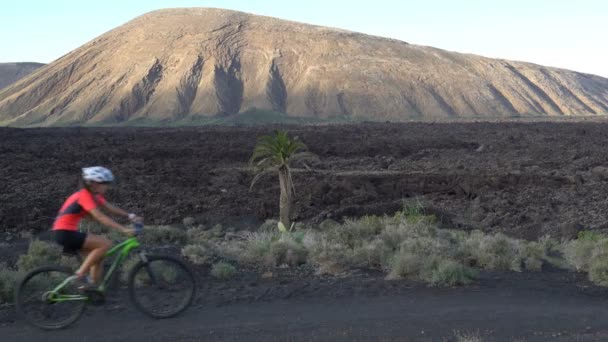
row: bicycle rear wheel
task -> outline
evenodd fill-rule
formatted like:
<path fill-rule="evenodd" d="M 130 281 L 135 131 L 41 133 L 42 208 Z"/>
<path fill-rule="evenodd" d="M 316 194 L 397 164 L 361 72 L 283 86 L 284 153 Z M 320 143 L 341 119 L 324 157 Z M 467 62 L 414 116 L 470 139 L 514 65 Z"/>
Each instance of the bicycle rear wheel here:
<path fill-rule="evenodd" d="M 75 322 L 82 314 L 86 306 L 86 300 L 83 296 L 73 284 L 68 284 L 56 292 L 51 292 L 69 277 L 73 275 L 73 271 L 66 267 L 56 266 L 49 266 L 36 269 L 30 272 L 24 277 L 16 288 L 15 299 L 17 313 L 33 325 L 43 329 L 51 330 L 64 328 Z M 66 299 L 71 295 L 71 299 Z"/>
<path fill-rule="evenodd" d="M 174 316 L 180 313 L 189 307 L 194 298 L 196 286 L 194 276 L 187 266 L 181 260 L 167 256 L 147 256 L 145 261 L 141 261 L 133 267 L 128 277 L 129 294 L 134 304 L 139 310 L 152 317 L 157 318 L 166 318 Z"/>

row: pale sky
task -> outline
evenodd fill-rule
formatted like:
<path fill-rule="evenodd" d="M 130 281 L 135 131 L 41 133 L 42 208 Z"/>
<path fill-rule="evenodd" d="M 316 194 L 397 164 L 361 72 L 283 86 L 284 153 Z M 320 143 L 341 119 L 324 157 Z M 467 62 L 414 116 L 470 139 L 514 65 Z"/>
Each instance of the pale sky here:
<path fill-rule="evenodd" d="M 523 61 L 574 70 L 608 77 L 608 46 L 605 42 L 608 31 L 608 1 L 601 0 L 391 0 L 358 1 L 354 0 L 314 0 L 298 1 L 292 0 L 121 0 L 3 0 L 0 4 L 0 62 L 21 62 L 30 61 L 48 63 L 102 34 L 140 15 L 153 10 L 172 7 L 210 7 L 231 9 L 307 23 L 338 28 L 397 39 L 413 44 L 424 45 L 464 53 L 470 53 L 491 57 Z"/>

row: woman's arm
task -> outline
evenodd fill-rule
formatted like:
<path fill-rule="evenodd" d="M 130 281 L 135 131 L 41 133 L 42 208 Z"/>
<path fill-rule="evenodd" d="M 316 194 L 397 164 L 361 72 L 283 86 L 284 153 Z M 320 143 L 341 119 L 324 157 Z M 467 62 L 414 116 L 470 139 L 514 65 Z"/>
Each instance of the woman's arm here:
<path fill-rule="evenodd" d="M 101 206 L 110 213 L 114 215 L 122 217 L 129 218 L 129 213 L 124 210 L 113 205 L 108 202 L 107 202 Z"/>
<path fill-rule="evenodd" d="M 99 222 L 104 225 L 120 231 L 126 234 L 133 234 L 134 231 L 116 222 L 99 210 L 98 209 L 94 209 L 90 211 L 89 212 L 89 213 L 93 218 Z"/>
<path fill-rule="evenodd" d="M 123 217 L 127 218 L 133 222 L 143 222 L 143 218 L 136 215 L 132 213 L 128 213 L 128 212 L 111 204 L 107 202 L 101 206 L 103 207 L 103 208 L 112 214 Z"/>

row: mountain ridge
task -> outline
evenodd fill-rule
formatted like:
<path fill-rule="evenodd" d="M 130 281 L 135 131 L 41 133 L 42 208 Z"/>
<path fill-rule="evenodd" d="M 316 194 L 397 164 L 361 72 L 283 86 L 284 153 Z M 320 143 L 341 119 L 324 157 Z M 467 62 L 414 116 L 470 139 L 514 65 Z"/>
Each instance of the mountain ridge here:
<path fill-rule="evenodd" d="M 596 115 L 608 113 L 608 78 L 535 64 L 458 53 L 350 31 L 306 24 L 222 9 L 191 8 L 158 10 L 142 15 L 94 39 L 13 85 L 0 90 L 0 123 L 4 125 L 25 126 L 124 124 L 141 120 L 170 122 L 188 119 L 235 116 L 255 109 L 283 113 L 289 116 L 323 120 L 337 117 L 384 121 L 463 118 L 487 118 L 540 115 L 545 116 Z"/>

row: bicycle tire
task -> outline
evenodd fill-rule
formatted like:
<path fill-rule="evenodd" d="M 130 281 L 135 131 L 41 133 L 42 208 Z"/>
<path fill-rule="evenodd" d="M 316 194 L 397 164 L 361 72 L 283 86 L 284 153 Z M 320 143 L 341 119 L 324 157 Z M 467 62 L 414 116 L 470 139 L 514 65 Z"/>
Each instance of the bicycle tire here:
<path fill-rule="evenodd" d="M 136 308 L 151 317 L 156 318 L 167 318 L 175 316 L 187 309 L 191 304 L 195 296 L 196 290 L 196 283 L 194 275 L 184 262 L 176 258 L 168 256 L 152 255 L 146 257 L 146 260 L 138 262 L 129 272 L 128 281 L 129 295 Z M 162 305 L 161 309 L 156 309 L 146 302 L 144 296 L 152 301 L 176 304 L 175 308 L 167 309 L 167 304 Z M 178 300 L 172 298 L 168 295 L 176 295 L 177 291 Z"/>
<path fill-rule="evenodd" d="M 52 289 L 74 273 L 70 268 L 61 266 L 45 266 L 33 270 L 26 274 L 19 283 L 15 291 L 15 303 L 17 313 L 29 323 L 39 328 L 47 330 L 55 330 L 64 328 L 72 324 L 78 320 L 84 312 L 87 303 L 83 300 L 60 302 L 53 302 L 44 299 L 44 293 Z M 60 291 L 64 294 L 81 294 L 75 287 L 68 284 Z M 68 313 L 67 317 L 56 320 L 49 316 L 55 315 L 51 312 L 62 310 Z M 46 323 L 34 315 L 37 314 L 52 319 Z M 40 308 L 30 312 L 30 305 Z M 41 291 L 31 293 L 34 289 Z M 32 299 L 31 303 L 28 299 Z"/>

